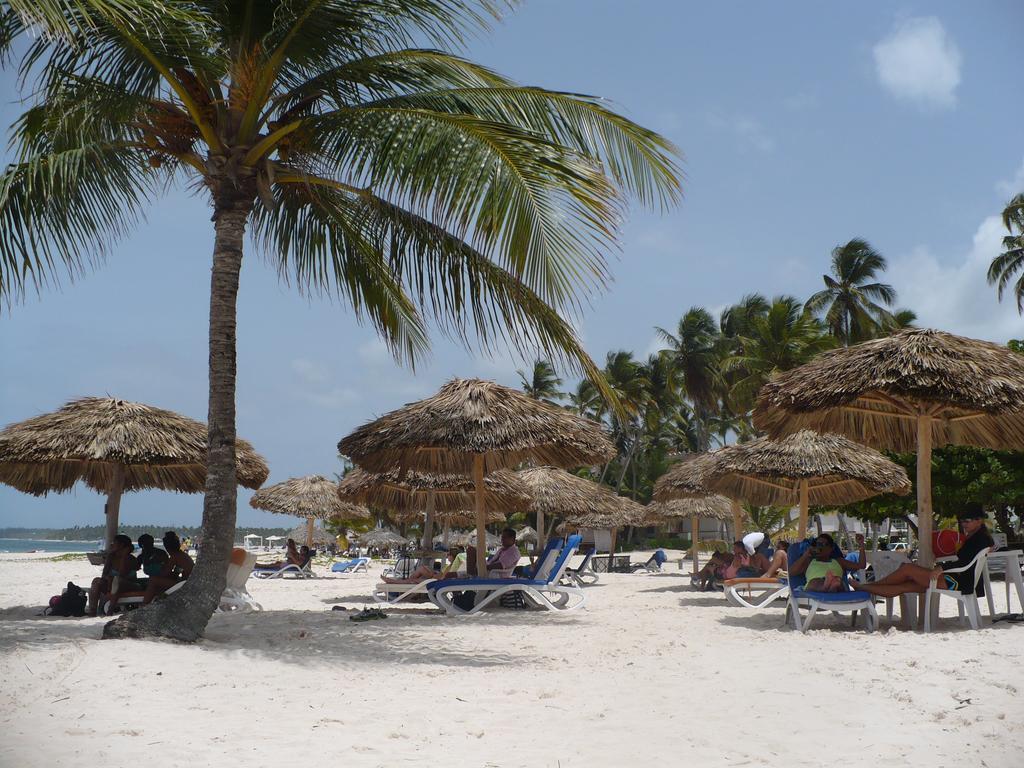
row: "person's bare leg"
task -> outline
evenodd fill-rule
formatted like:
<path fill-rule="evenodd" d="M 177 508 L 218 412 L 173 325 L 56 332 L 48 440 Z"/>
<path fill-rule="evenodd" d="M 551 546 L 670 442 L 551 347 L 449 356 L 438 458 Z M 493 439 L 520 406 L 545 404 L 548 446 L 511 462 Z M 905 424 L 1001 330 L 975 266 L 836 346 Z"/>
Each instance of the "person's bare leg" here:
<path fill-rule="evenodd" d="M 909 581 L 920 584 L 926 589 L 933 573 L 928 569 L 912 563 L 904 563 L 889 575 L 884 578 L 871 582 L 875 586 L 886 586 L 898 584 L 902 584 Z"/>
<path fill-rule="evenodd" d="M 415 584 L 427 579 L 437 576 L 430 566 L 420 565 L 409 577 L 398 579 L 391 577 L 383 577 L 383 582 L 391 584 Z"/>
<path fill-rule="evenodd" d="M 88 615 L 94 618 L 97 614 L 98 610 L 99 597 L 105 585 L 105 580 L 99 577 L 94 578 L 88 591 Z"/>
<path fill-rule="evenodd" d="M 157 595 L 162 593 L 178 582 L 176 579 L 169 577 L 151 577 L 143 600 L 143 605 L 149 605 Z"/>

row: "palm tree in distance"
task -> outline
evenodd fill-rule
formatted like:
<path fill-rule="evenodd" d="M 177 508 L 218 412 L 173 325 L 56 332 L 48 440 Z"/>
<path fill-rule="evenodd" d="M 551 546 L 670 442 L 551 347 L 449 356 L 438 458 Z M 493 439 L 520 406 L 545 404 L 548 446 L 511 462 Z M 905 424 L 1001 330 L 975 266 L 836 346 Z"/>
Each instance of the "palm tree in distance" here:
<path fill-rule="evenodd" d="M 1006 288 L 1015 275 L 1020 274 L 1012 288 L 1019 313 L 1024 313 L 1024 192 L 1013 198 L 1003 211 L 1002 218 L 1005 227 L 1010 234 L 1004 237 L 1002 243 L 1003 251 L 992 260 L 987 275 L 988 283 L 997 285 L 997 297 L 1001 301 Z"/>
<path fill-rule="evenodd" d="M 706 423 L 710 415 L 716 411 L 719 380 L 718 352 L 717 347 L 719 329 L 710 313 L 702 307 L 693 307 L 682 316 L 674 334 L 660 327 L 655 329 L 667 346 L 666 353 L 675 367 L 683 390 L 692 403 L 700 436 L 700 448 L 705 451 L 710 445 L 710 434 Z"/>
<path fill-rule="evenodd" d="M 523 390 L 530 398 L 554 405 L 559 405 L 558 401 L 565 399 L 565 394 L 558 388 L 564 383 L 551 364 L 545 360 L 537 359 L 529 373 L 522 370 L 516 370 L 521 380 Z"/>
<path fill-rule="evenodd" d="M 891 334 L 916 327 L 917 317 L 916 313 L 912 310 L 908 309 L 896 309 L 889 316 L 882 321 L 881 328 L 882 332 L 886 334 Z"/>
<path fill-rule="evenodd" d="M 674 149 L 668 141 L 609 110 L 600 99 L 527 87 L 446 51 L 411 46 L 453 47 L 498 14 L 498 0 L 343 0 L 175 3 L 193 15 L 189 23 L 131 23 L 119 15 L 97 16 L 89 26 L 74 23 L 78 3 L 66 2 L 69 35 L 32 37 L 22 64 L 24 72 L 40 72 L 33 105 L 14 126 L 15 161 L 0 177 L 0 287 L 7 302 L 93 264 L 142 214 L 144 206 L 173 183 L 185 182 L 211 202 L 214 237 L 210 299 L 208 457 L 201 554 L 189 582 L 173 596 L 106 625 L 105 636 L 158 634 L 190 641 L 201 636 L 223 590 L 235 523 L 235 376 L 236 302 L 246 229 L 257 249 L 303 291 L 340 297 L 376 329 L 399 360 L 414 363 L 426 349 L 428 319 L 460 340 L 490 349 L 504 340 L 574 367 L 604 386 L 563 313 L 577 311 L 590 294 L 605 287 L 608 276 L 605 255 L 614 245 L 627 198 L 664 208 L 674 204 L 680 191 Z M 8 39 L 25 31 L 26 21 L 7 9 L 0 23 Z"/>
<path fill-rule="evenodd" d="M 853 239 L 833 249 L 831 275 L 823 275 L 826 288 L 812 295 L 805 305 L 810 312 L 821 316 L 834 337 L 846 346 L 874 337 L 888 316 L 888 308 L 896 299 L 895 289 L 890 285 L 876 281 L 877 276 L 886 269 L 886 259 L 862 239 Z"/>

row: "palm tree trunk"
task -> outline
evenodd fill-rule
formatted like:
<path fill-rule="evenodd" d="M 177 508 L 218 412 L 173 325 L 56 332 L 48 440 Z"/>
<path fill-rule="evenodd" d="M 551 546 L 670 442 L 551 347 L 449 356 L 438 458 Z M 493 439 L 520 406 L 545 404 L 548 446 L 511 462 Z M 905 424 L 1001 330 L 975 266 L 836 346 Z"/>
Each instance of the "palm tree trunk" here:
<path fill-rule="evenodd" d="M 218 605 L 226 583 L 226 573 L 234 540 L 237 495 L 235 453 L 236 427 L 235 398 L 236 361 L 236 303 L 246 221 L 252 208 L 253 194 L 242 186 L 224 180 L 214 194 L 215 239 L 210 294 L 209 380 L 207 467 L 203 513 L 202 539 L 196 564 L 186 584 L 174 594 L 107 624 L 103 633 L 104 638 L 161 636 L 191 642 L 200 638 Z"/>

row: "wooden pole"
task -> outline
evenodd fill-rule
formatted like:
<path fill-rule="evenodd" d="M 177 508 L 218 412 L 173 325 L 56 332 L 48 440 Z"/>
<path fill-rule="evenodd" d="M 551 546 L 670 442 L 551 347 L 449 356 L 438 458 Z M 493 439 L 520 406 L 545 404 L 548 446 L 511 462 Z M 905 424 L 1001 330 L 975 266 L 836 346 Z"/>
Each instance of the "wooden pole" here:
<path fill-rule="evenodd" d="M 124 487 L 124 468 L 119 465 L 114 468 L 112 482 L 105 507 L 106 526 L 105 537 L 105 550 L 110 551 L 113 539 L 117 534 L 119 522 L 119 506 Z"/>
<path fill-rule="evenodd" d="M 802 540 L 806 538 L 808 521 L 809 507 L 809 499 L 808 480 L 804 479 L 800 481 L 799 492 L 799 510 L 798 533 L 798 540 Z"/>
<path fill-rule="evenodd" d="M 544 534 L 545 520 L 543 509 L 538 509 L 536 522 L 537 540 L 534 548 L 535 556 L 539 557 L 546 543 Z"/>
<path fill-rule="evenodd" d="M 421 544 L 422 549 L 426 551 L 432 551 L 433 547 L 432 543 L 434 519 L 435 499 L 435 491 L 432 490 L 428 492 L 425 507 L 425 517 L 423 533 Z M 432 563 L 433 557 L 425 557 L 420 560 L 424 563 Z"/>
<path fill-rule="evenodd" d="M 695 515 L 691 517 L 691 530 L 692 534 L 691 538 L 693 573 L 696 574 L 699 570 L 698 552 L 699 534 L 699 517 Z"/>
<path fill-rule="evenodd" d="M 484 506 L 484 496 L 485 492 L 484 479 L 484 454 L 478 454 L 474 455 L 473 474 L 475 489 L 475 509 L 477 532 L 477 578 L 487 578 L 486 559 L 486 532 L 485 528 L 486 522 Z"/>
<path fill-rule="evenodd" d="M 931 567 L 934 562 L 932 547 L 933 513 L 932 508 L 931 467 L 932 432 L 932 417 L 921 413 L 918 417 L 918 448 L 916 469 L 919 553 L 919 562 L 922 566 Z"/>
<path fill-rule="evenodd" d="M 743 512 L 742 507 L 739 501 L 735 499 L 730 499 L 733 523 L 733 541 L 741 540 L 743 534 Z"/>
<path fill-rule="evenodd" d="M 305 543 L 308 548 L 312 549 L 313 547 L 314 518 L 311 515 L 307 517 L 306 539 Z"/>

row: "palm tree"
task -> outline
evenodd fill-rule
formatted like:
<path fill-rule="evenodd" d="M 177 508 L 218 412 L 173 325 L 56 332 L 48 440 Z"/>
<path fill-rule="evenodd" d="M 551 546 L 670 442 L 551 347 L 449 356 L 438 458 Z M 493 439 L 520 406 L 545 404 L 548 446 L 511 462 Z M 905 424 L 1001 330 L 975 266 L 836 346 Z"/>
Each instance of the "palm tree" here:
<path fill-rule="evenodd" d="M 528 373 L 518 369 L 516 373 L 520 376 L 523 390 L 530 397 L 556 406 L 559 400 L 565 399 L 565 394 L 558 389 L 563 382 L 551 364 L 545 360 L 537 359 L 534 363 L 532 370 Z"/>
<path fill-rule="evenodd" d="M 745 335 L 738 338 L 739 350 L 725 362 L 727 371 L 739 373 L 730 393 L 730 401 L 742 408 L 750 409 L 759 390 L 774 373 L 797 367 L 834 344 L 833 338 L 826 334 L 824 326 L 803 307 L 797 298 L 786 296 L 773 298 L 767 314 L 752 321 Z"/>
<path fill-rule="evenodd" d="M 891 334 L 903 330 L 914 328 L 916 327 L 917 316 L 915 312 L 909 309 L 897 309 L 884 318 L 881 324 L 881 331 L 885 334 Z"/>
<path fill-rule="evenodd" d="M 660 327 L 655 329 L 667 346 L 666 353 L 672 361 L 678 373 L 683 391 L 693 404 L 700 434 L 701 450 L 707 450 L 710 441 L 709 432 L 705 422 L 717 408 L 717 396 L 719 380 L 718 352 L 716 346 L 718 340 L 719 330 L 711 314 L 701 307 L 693 307 L 682 316 L 674 334 Z"/>
<path fill-rule="evenodd" d="M 568 408 L 579 415 L 596 420 L 600 420 L 604 405 L 600 391 L 589 378 L 583 378 L 578 383 L 575 391 L 568 393 L 569 404 Z"/>
<path fill-rule="evenodd" d="M 195 16 L 189 23 L 131 23 L 116 15 L 96 17 L 89 28 L 70 23 L 69 38 L 33 37 L 23 63 L 41 73 L 34 106 L 15 124 L 16 161 L 0 177 L 0 286 L 7 301 L 91 264 L 142 215 L 143 207 L 174 181 L 183 180 L 211 201 L 214 236 L 210 301 L 208 469 L 203 517 L 203 548 L 189 583 L 175 595 L 107 626 L 109 636 L 160 634 L 191 641 L 201 635 L 223 589 L 235 522 L 235 331 L 238 282 L 247 228 L 253 244 L 302 290 L 340 296 L 377 329 L 399 361 L 415 362 L 427 347 L 427 319 L 468 344 L 473 335 L 485 349 L 504 339 L 597 377 L 597 370 L 560 312 L 571 311 L 608 280 L 604 254 L 613 245 L 625 197 L 666 208 L 680 193 L 673 148 L 666 140 L 609 110 L 599 99 L 521 86 L 457 55 L 412 44 L 451 47 L 498 15 L 493 0 L 286 0 L 175 3 Z M 0 25 L 11 38 L 25 29 L 25 22 L 8 10 Z"/>
<path fill-rule="evenodd" d="M 874 337 L 889 314 L 887 308 L 895 301 L 896 293 L 893 286 L 875 281 L 877 276 L 886 269 L 886 259 L 862 239 L 853 239 L 833 249 L 831 275 L 824 275 L 825 289 L 812 295 L 805 305 L 810 312 L 821 315 L 833 336 L 845 346 Z"/>
<path fill-rule="evenodd" d="M 1002 218 L 1004 225 L 1009 233 L 1002 241 L 1003 252 L 992 260 L 987 274 L 988 282 L 997 285 L 997 296 L 1000 301 L 1009 282 L 1015 275 L 1020 274 L 1013 287 L 1019 313 L 1024 313 L 1024 192 L 1013 198 L 1003 211 Z"/>

